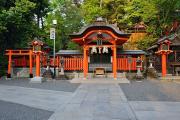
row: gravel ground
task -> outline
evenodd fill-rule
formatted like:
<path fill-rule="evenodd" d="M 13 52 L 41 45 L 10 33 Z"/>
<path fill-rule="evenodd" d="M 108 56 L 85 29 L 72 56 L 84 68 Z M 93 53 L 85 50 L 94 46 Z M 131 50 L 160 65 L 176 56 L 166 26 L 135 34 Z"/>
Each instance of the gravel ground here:
<path fill-rule="evenodd" d="M 49 81 L 41 83 L 29 83 L 29 81 L 26 77 L 25 79 L 21 79 L 17 80 L 13 79 L 14 80 L 0 80 L 0 85 L 4 85 L 17 86 L 24 87 L 33 88 L 44 89 L 51 90 L 60 91 L 69 92 L 73 92 L 77 89 L 80 84 L 78 83 L 71 83 L 68 81 L 60 81 L 62 80 L 56 81 Z"/>
<path fill-rule="evenodd" d="M 156 80 L 145 80 L 141 82 L 139 82 L 131 81 L 131 84 L 119 84 L 126 96 L 129 101 L 167 101 L 180 102 L 180 84 L 172 82 L 163 82 Z"/>
<path fill-rule="evenodd" d="M 1 101 L 0 99 L 0 120 L 48 120 L 49 118 L 53 113 L 54 112 L 50 111 L 34 108 L 23 105 L 13 103 L 9 102 Z"/>

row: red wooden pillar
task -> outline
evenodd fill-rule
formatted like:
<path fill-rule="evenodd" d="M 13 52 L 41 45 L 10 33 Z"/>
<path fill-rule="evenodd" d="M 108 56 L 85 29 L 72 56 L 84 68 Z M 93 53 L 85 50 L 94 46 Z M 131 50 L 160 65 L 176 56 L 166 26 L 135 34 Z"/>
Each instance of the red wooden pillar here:
<path fill-rule="evenodd" d="M 113 73 L 114 79 L 117 79 L 117 50 L 115 45 L 114 44 L 113 51 Z"/>
<path fill-rule="evenodd" d="M 83 54 L 84 58 L 83 63 L 83 68 L 84 70 L 83 69 L 84 75 L 85 80 L 87 78 L 88 68 L 88 60 L 87 47 L 85 45 L 83 51 L 84 51 Z"/>
<path fill-rule="evenodd" d="M 40 77 L 40 53 L 37 53 L 36 56 L 36 77 Z"/>
<path fill-rule="evenodd" d="M 9 52 L 8 65 L 8 71 L 7 78 L 11 78 L 11 71 L 12 59 L 12 51 L 10 49 L 9 51 L 8 54 Z"/>
<path fill-rule="evenodd" d="M 33 67 L 32 58 L 33 53 L 31 49 L 29 52 L 29 75 L 31 79 L 33 77 L 32 68 Z"/>
<path fill-rule="evenodd" d="M 23 59 L 23 67 L 26 67 L 26 56 L 24 54 Z"/>
<path fill-rule="evenodd" d="M 162 77 L 165 77 L 167 72 L 167 67 L 166 58 L 166 54 L 164 54 L 166 53 L 162 54 Z"/>

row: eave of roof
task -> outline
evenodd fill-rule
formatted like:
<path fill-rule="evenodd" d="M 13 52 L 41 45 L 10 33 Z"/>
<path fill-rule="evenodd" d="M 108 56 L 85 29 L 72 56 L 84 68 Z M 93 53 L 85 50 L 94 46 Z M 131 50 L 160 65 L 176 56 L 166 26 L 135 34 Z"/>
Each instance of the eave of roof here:
<path fill-rule="evenodd" d="M 74 54 L 79 55 L 77 54 L 81 55 L 83 53 L 79 50 L 60 50 L 55 54 L 58 55 L 76 55 Z"/>
<path fill-rule="evenodd" d="M 80 30 L 78 33 L 74 33 L 68 36 L 72 37 L 70 38 L 83 37 L 85 34 L 86 33 L 90 30 L 92 29 L 95 30 L 105 30 L 109 29 L 111 31 L 117 36 L 126 37 L 128 37 L 132 34 L 128 33 L 125 33 L 121 31 L 115 26 L 108 24 L 93 24 L 89 25 Z"/>
<path fill-rule="evenodd" d="M 145 51 L 141 50 L 119 50 L 118 49 L 117 54 L 128 55 L 146 55 L 147 53 Z"/>

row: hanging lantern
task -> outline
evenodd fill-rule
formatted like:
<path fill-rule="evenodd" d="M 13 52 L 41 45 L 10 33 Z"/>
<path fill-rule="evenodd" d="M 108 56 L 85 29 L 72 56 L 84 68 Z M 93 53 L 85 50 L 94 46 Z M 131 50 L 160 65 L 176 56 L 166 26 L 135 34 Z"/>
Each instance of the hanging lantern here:
<path fill-rule="evenodd" d="M 101 54 L 101 49 L 103 48 L 99 47 L 98 51 L 99 49 L 99 54 Z"/>
<path fill-rule="evenodd" d="M 91 52 L 91 54 L 96 53 L 97 53 L 97 50 L 95 46 L 93 46 Z"/>
<path fill-rule="evenodd" d="M 104 46 L 103 49 L 103 53 L 108 53 L 108 47 Z"/>

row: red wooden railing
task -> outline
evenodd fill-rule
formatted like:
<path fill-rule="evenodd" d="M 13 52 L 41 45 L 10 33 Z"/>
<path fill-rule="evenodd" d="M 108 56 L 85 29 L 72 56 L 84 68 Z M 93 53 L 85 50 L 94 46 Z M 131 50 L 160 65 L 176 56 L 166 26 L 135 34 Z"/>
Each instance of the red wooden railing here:
<path fill-rule="evenodd" d="M 64 70 L 68 70 L 72 71 L 75 70 L 83 70 L 83 58 L 81 57 L 79 58 L 64 58 Z M 60 66 L 60 58 L 56 58 L 55 62 L 55 66 Z M 50 60 L 50 66 L 53 67 L 54 65 L 54 61 L 52 57 Z M 43 65 L 44 66 L 48 65 L 47 64 L 44 60 Z"/>
<path fill-rule="evenodd" d="M 79 57 L 77 58 L 64 58 L 64 69 L 68 71 L 69 69 L 69 71 L 78 70 L 83 70 L 83 57 Z M 132 58 L 132 61 L 129 65 L 128 60 L 128 58 L 117 58 L 117 70 L 127 71 L 130 70 L 137 70 L 136 66 L 136 62 L 137 58 Z M 28 58 L 26 59 L 22 57 L 23 58 L 15 58 L 13 59 L 14 63 L 14 67 L 28 67 L 29 65 L 29 60 Z M 47 61 L 46 57 L 42 57 L 42 66 L 45 67 L 47 66 Z M 55 66 L 60 66 L 60 58 L 56 58 L 55 62 Z M 50 58 L 50 66 L 52 67 L 54 66 L 53 59 L 54 58 Z M 35 64 L 35 59 L 33 59 L 33 67 Z"/>
<path fill-rule="evenodd" d="M 83 70 L 83 58 L 65 58 L 64 61 L 64 69 L 67 70 Z"/>
<path fill-rule="evenodd" d="M 130 63 L 128 63 L 128 58 L 117 58 L 117 69 L 120 70 L 137 70 L 136 66 L 136 62 L 137 58 L 132 58 L 132 62 Z"/>

